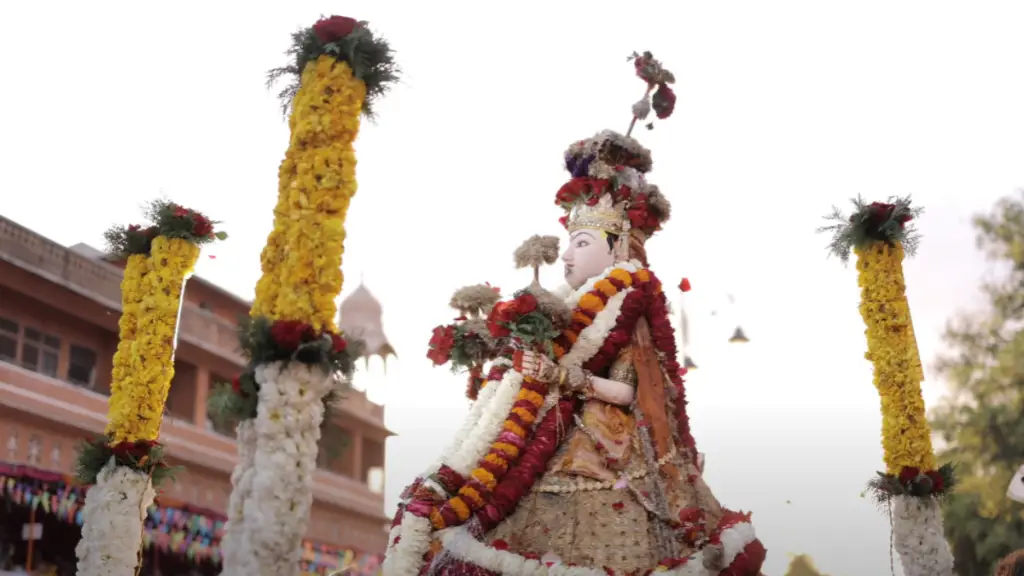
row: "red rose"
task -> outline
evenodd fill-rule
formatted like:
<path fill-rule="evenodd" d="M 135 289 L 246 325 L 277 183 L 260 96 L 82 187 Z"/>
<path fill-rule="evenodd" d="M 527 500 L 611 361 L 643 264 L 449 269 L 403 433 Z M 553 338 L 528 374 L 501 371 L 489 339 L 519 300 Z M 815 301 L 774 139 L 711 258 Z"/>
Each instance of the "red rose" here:
<path fill-rule="evenodd" d="M 436 366 L 442 365 L 449 361 L 454 342 L 455 331 L 453 325 L 435 327 L 431 338 L 429 342 L 429 348 L 427 356 Z"/>
<path fill-rule="evenodd" d="M 517 300 L 498 302 L 491 310 L 488 316 L 487 322 L 489 330 L 492 336 L 496 338 L 504 337 L 512 334 L 505 325 L 513 321 L 518 317 L 517 304 Z"/>
<path fill-rule="evenodd" d="M 241 386 L 240 376 L 235 376 L 231 382 L 232 390 L 237 394 L 243 394 L 242 384 Z"/>
<path fill-rule="evenodd" d="M 271 339 L 278 348 L 289 351 L 293 351 L 297 349 L 305 342 L 312 338 L 312 330 L 311 325 L 297 321 L 285 320 L 281 320 L 273 323 L 270 330 Z"/>
<path fill-rule="evenodd" d="M 193 235 L 201 238 L 210 236 L 213 232 L 213 224 L 205 217 L 199 214 L 193 214 L 194 219 L 192 231 Z"/>
<path fill-rule="evenodd" d="M 920 470 L 915 467 L 905 467 L 899 472 L 898 479 L 899 483 L 904 486 L 910 485 L 920 474 Z"/>
<path fill-rule="evenodd" d="M 530 293 L 524 293 L 516 299 L 516 306 L 518 313 L 520 316 L 528 314 L 537 309 L 537 301 L 535 296 Z"/>
<path fill-rule="evenodd" d="M 159 228 L 156 226 L 149 226 L 144 232 L 145 236 L 149 238 L 154 238 L 159 235 Z"/>
<path fill-rule="evenodd" d="M 684 277 L 681 281 L 679 285 L 679 289 L 683 292 L 689 292 L 691 289 L 691 285 L 689 279 Z"/>
<path fill-rule="evenodd" d="M 129 225 L 127 229 L 128 232 L 140 232 L 141 230 L 141 226 L 136 224 L 132 224 L 134 225 Z"/>
<path fill-rule="evenodd" d="M 939 493 L 943 491 L 945 487 L 943 477 L 940 472 L 936 471 L 931 471 L 926 474 L 932 482 L 932 493 Z"/>
<path fill-rule="evenodd" d="M 189 210 L 177 205 L 172 205 L 173 209 L 173 216 L 182 218 L 187 217 L 191 214 L 191 210 Z"/>
<path fill-rule="evenodd" d="M 344 352 L 347 348 L 347 341 L 340 335 L 336 333 L 330 333 L 330 336 L 332 344 L 332 351 L 335 353 L 339 353 Z"/>
<path fill-rule="evenodd" d="M 111 447 L 112 453 L 116 456 L 123 457 L 128 456 L 131 452 L 133 447 L 132 443 L 126 442 L 119 442 Z"/>
<path fill-rule="evenodd" d="M 568 228 L 568 220 L 569 216 L 568 215 L 564 215 L 558 219 L 559 224 L 564 228 Z"/>
<path fill-rule="evenodd" d="M 352 18 L 340 16 L 333 16 L 319 21 L 313 25 L 313 32 L 317 39 L 322 44 L 327 44 L 341 40 L 348 36 L 361 26 L 360 22 Z"/>

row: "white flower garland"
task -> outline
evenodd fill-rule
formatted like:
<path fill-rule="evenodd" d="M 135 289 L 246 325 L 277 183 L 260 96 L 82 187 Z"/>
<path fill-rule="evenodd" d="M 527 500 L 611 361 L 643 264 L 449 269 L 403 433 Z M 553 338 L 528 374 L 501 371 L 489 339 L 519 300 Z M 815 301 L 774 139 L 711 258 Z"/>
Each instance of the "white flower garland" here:
<path fill-rule="evenodd" d="M 447 465 L 462 476 L 468 475 L 489 449 L 501 430 L 503 423 L 514 403 L 522 384 L 522 375 L 509 369 L 500 382 L 485 386 L 459 431 L 458 437 L 432 468 L 421 477 L 427 477 L 443 465 Z M 403 518 L 401 524 L 389 531 L 389 543 L 383 568 L 385 576 L 403 576 L 417 573 L 422 564 L 422 558 L 430 546 L 430 521 L 408 514 Z M 564 366 L 580 366 L 594 356 L 616 324 L 625 298 L 635 289 L 629 286 L 610 298 L 590 326 L 583 329 L 572 348 L 559 362 Z M 614 264 L 565 297 L 565 304 L 574 309 L 582 296 L 593 290 L 597 282 L 606 277 L 615 269 L 621 269 L 633 274 L 643 266 L 636 260 Z M 548 409 L 555 405 L 555 401 L 546 401 L 533 425 L 539 423 Z M 427 531 L 425 536 L 420 533 L 424 525 Z M 490 389 L 491 395 L 484 395 Z"/>
<path fill-rule="evenodd" d="M 239 461 L 236 465 L 231 476 L 232 489 L 228 506 L 228 520 L 225 526 L 225 533 L 221 541 L 221 548 L 223 556 L 223 575 L 228 576 L 251 574 L 255 572 L 255 559 L 248 547 L 244 510 L 245 502 L 251 495 L 253 479 L 255 472 L 254 462 L 256 445 L 256 433 L 254 420 L 241 421 L 237 427 L 237 437 Z"/>
<path fill-rule="evenodd" d="M 607 576 L 603 569 L 567 565 L 557 562 L 550 566 L 546 566 L 547 558 L 541 560 L 529 559 L 510 551 L 497 550 L 478 540 L 463 526 L 441 530 L 436 534 L 447 552 L 456 558 L 482 568 L 508 576 Z M 744 549 L 749 544 L 757 539 L 752 523 L 741 522 L 727 528 L 720 533 L 723 565 L 728 567 Z M 709 571 L 704 565 L 703 551 L 698 551 L 689 557 L 689 561 L 682 566 L 656 573 L 667 576 L 718 576 L 718 572 Z M 414 571 L 386 573 L 398 576 L 414 575 L 419 568 L 414 566 Z"/>
<path fill-rule="evenodd" d="M 254 471 L 250 496 L 245 502 L 243 511 L 249 550 L 256 569 L 245 576 L 296 576 L 299 572 L 301 541 L 306 531 L 313 498 L 312 487 L 324 408 L 322 400 L 333 384 L 334 375 L 323 372 L 319 367 L 311 367 L 295 362 L 276 362 L 258 366 L 254 372 L 259 389 L 258 411 L 254 424 L 256 439 L 253 461 Z"/>
<path fill-rule="evenodd" d="M 504 421 L 515 402 L 522 385 L 523 375 L 513 370 L 509 370 L 504 375 L 487 410 L 482 410 L 477 423 L 463 441 L 457 452 L 453 454 L 446 464 L 461 475 L 466 476 L 474 469 L 480 458 L 484 456 L 489 449 L 494 439 L 500 434 Z"/>
<path fill-rule="evenodd" d="M 893 545 L 899 555 L 905 576 L 953 576 L 954 559 L 944 535 L 943 525 L 939 503 L 931 498 L 919 498 L 911 496 L 895 496 L 893 504 Z"/>
<path fill-rule="evenodd" d="M 381 567 L 382 574 L 386 576 L 417 576 L 423 563 L 423 554 L 429 549 L 433 527 L 429 519 L 407 514 L 403 519 L 400 529 L 400 540 L 391 546 L 391 553 L 387 554 Z"/>
<path fill-rule="evenodd" d="M 113 457 L 98 474 L 97 482 L 87 493 L 83 510 L 82 536 L 76 548 L 78 576 L 134 576 L 143 537 L 143 524 L 148 508 L 154 502 L 155 494 L 148 475 L 116 464 Z"/>

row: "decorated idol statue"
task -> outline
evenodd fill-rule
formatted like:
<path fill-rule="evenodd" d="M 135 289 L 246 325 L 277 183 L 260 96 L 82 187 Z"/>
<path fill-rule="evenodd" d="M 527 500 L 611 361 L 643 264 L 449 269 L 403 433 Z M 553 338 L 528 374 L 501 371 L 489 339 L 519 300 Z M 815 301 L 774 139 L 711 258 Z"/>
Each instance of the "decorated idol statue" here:
<path fill-rule="evenodd" d="M 646 177 L 652 166 L 650 152 L 629 136 L 607 131 L 571 145 L 564 158 L 571 179 L 557 192 L 556 203 L 563 208 L 568 245 L 562 256 L 568 290 L 564 300 L 572 315 L 543 346 L 515 346 L 494 364 L 508 367 L 482 387 L 457 438 L 433 466 L 406 489 L 390 535 L 384 570 L 386 576 L 495 574 L 602 575 L 637 574 L 758 576 L 766 551 L 756 538 L 748 515 L 724 509 L 703 480 L 688 420 L 683 382 L 665 293 L 646 259 L 645 245 L 669 218 L 669 201 Z M 636 55 L 638 75 L 649 84 L 643 101 L 634 106 L 634 123 L 652 108 L 665 118 L 671 76 L 648 54 Z M 525 290 L 511 300 L 495 304 L 488 318 L 493 336 L 514 334 L 519 320 L 544 308 Z"/>

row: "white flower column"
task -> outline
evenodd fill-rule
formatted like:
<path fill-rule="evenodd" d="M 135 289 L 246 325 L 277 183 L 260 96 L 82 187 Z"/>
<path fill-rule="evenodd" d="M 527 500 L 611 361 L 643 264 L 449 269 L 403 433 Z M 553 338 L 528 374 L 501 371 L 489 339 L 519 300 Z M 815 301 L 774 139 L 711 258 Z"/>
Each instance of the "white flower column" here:
<path fill-rule="evenodd" d="M 243 508 L 251 556 L 255 566 L 247 576 L 296 576 L 299 572 L 301 541 L 306 531 L 313 498 L 312 492 L 313 478 L 316 468 L 320 429 L 324 413 L 323 398 L 331 388 L 334 378 L 320 369 L 295 362 L 288 363 L 277 362 L 258 366 L 255 375 L 259 388 L 258 412 L 254 422 L 256 438 L 251 493 Z"/>
<path fill-rule="evenodd" d="M 142 543 L 143 533 L 142 526 L 149 507 L 154 502 L 155 494 L 149 476 L 123 466 L 117 466 L 113 457 L 97 476 L 97 483 L 88 491 L 82 513 L 84 520 L 82 537 L 75 550 L 78 559 L 77 576 L 134 576 Z"/>
<path fill-rule="evenodd" d="M 255 473 L 254 465 L 256 445 L 255 421 L 251 419 L 239 423 L 237 427 L 237 437 L 239 460 L 232 473 L 231 480 L 232 490 L 227 512 L 228 520 L 225 526 L 225 533 L 221 543 L 221 547 L 225 566 L 235 567 L 243 574 L 255 573 L 255 559 L 249 550 L 246 535 L 245 503 L 251 495 L 253 480 Z"/>
<path fill-rule="evenodd" d="M 939 503 L 934 499 L 909 496 L 896 496 L 893 501 L 893 519 L 894 547 L 900 558 L 905 576 L 953 576 L 954 559 L 944 535 L 943 525 Z"/>

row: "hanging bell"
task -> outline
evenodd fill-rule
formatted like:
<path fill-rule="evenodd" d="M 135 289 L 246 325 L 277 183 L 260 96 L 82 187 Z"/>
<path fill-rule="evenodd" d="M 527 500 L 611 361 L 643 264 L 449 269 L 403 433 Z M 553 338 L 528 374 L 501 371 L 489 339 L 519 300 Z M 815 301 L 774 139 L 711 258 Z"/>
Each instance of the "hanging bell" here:
<path fill-rule="evenodd" d="M 750 341 L 740 326 L 737 326 L 733 334 L 728 341 L 730 343 L 746 343 Z"/>
<path fill-rule="evenodd" d="M 693 370 L 697 368 L 697 366 L 689 355 L 685 355 L 683 366 L 686 370 Z"/>

